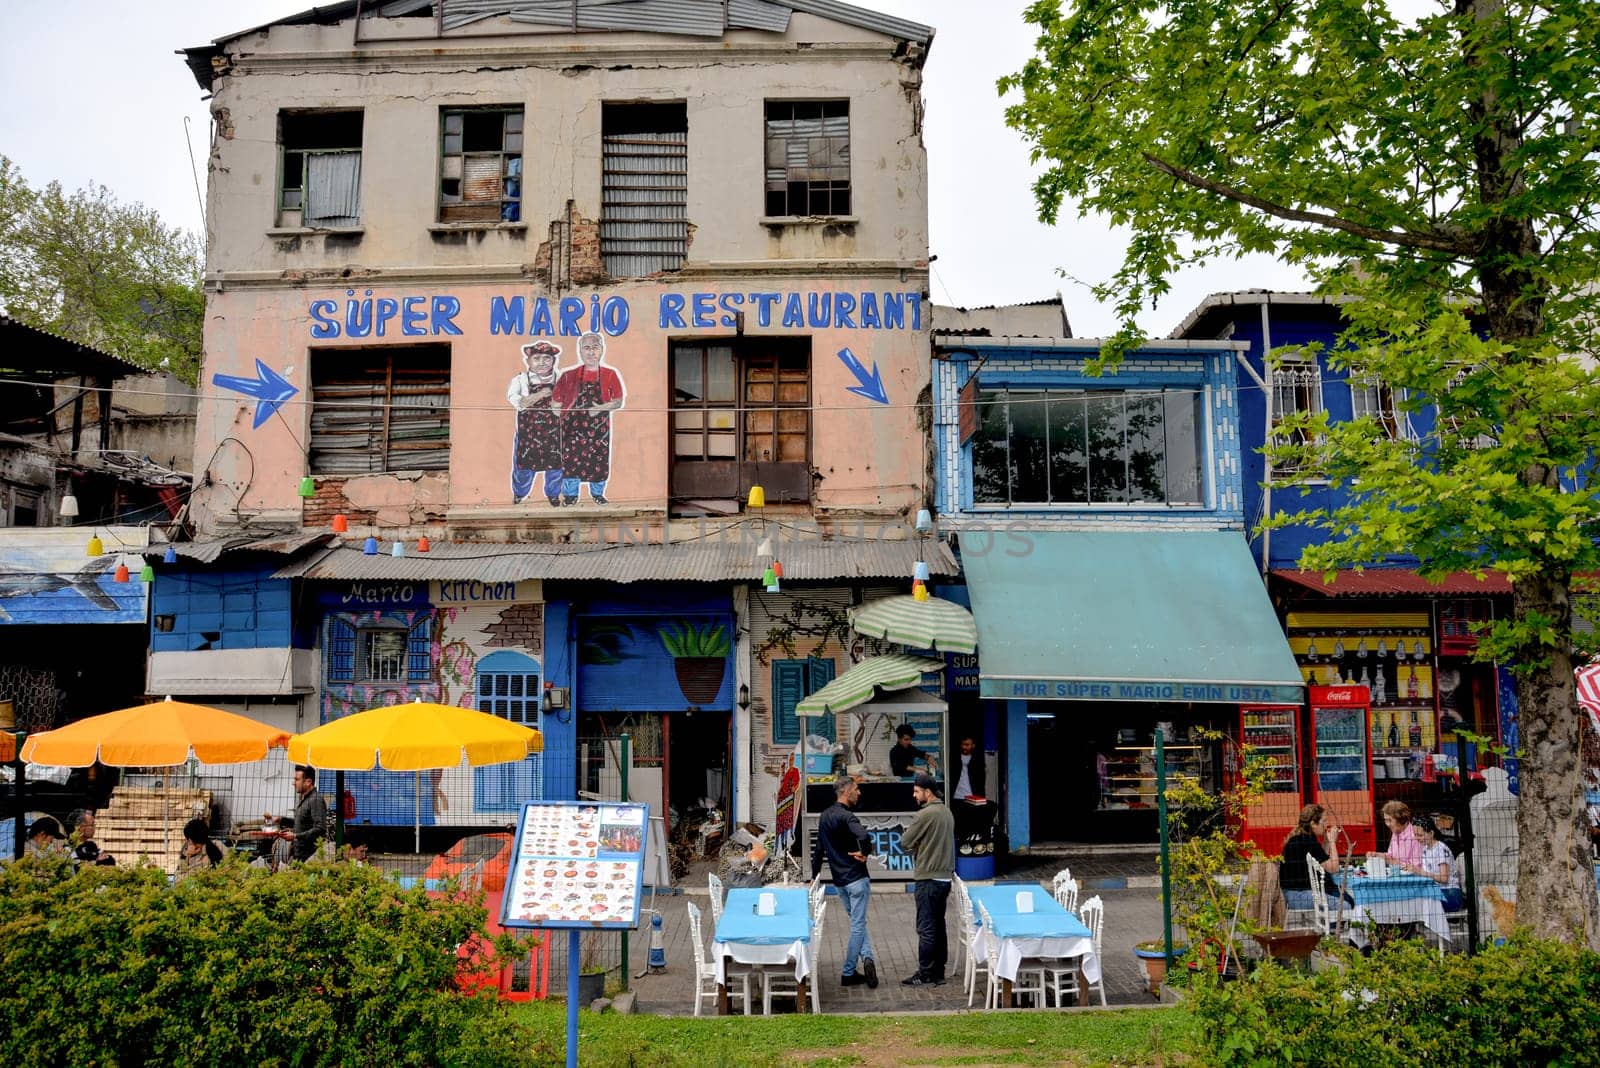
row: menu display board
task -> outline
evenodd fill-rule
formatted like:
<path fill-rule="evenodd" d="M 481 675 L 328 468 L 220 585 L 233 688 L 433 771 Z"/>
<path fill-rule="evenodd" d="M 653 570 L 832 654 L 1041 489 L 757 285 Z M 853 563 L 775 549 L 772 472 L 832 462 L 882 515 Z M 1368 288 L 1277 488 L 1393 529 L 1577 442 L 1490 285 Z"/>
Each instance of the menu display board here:
<path fill-rule="evenodd" d="M 633 928 L 638 926 L 648 822 L 648 805 L 581 802 L 540 802 L 525 804 L 515 839 L 514 856 L 504 895 L 501 924 L 507 927 L 562 928 Z"/>

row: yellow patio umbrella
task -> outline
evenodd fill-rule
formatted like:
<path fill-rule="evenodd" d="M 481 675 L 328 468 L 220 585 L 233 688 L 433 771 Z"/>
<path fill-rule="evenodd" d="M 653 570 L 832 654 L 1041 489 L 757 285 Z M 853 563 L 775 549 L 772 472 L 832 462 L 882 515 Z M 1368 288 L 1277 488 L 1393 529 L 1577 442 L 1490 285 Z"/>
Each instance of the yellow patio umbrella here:
<path fill-rule="evenodd" d="M 57 729 L 30 735 L 22 747 L 22 760 L 37 764 L 85 768 L 97 762 L 118 767 L 169 767 L 183 764 L 192 758 L 204 764 L 242 763 L 264 759 L 269 749 L 287 744 L 289 733 L 244 716 L 211 707 L 167 699 L 89 717 Z"/>
<path fill-rule="evenodd" d="M 516 762 L 544 749 L 543 736 L 538 731 L 480 711 L 418 700 L 411 703 L 387 706 L 355 713 L 292 737 L 287 745 L 290 762 L 337 771 L 364 771 L 376 769 L 417 772 L 417 808 L 414 846 L 420 853 L 420 811 L 421 771 L 457 767 L 464 759 L 471 766 Z"/>
<path fill-rule="evenodd" d="M 418 700 L 411 703 L 381 707 L 346 716 L 290 738 L 288 748 L 289 761 L 327 770 L 364 771 L 379 768 L 391 771 L 417 771 L 456 767 L 464 758 L 470 766 L 515 762 L 544 749 L 541 732 L 480 711 Z"/>

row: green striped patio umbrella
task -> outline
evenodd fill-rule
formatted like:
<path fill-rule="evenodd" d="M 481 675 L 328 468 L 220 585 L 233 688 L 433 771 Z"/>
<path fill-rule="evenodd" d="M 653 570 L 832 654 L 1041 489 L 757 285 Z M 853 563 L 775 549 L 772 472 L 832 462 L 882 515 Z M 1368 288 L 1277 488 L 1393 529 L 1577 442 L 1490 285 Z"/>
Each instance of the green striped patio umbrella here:
<path fill-rule="evenodd" d="M 857 633 L 902 644 L 917 649 L 927 649 L 939 652 L 974 653 L 977 647 L 977 633 L 974 619 L 968 609 L 949 601 L 932 597 L 920 602 L 908 594 L 874 600 L 852 610 L 851 626 Z"/>
<path fill-rule="evenodd" d="M 902 690 L 919 686 L 925 673 L 942 671 L 946 665 L 941 660 L 900 654 L 873 657 L 853 667 L 797 704 L 795 713 L 800 716 L 819 716 L 847 711 L 873 699 L 877 690 Z"/>

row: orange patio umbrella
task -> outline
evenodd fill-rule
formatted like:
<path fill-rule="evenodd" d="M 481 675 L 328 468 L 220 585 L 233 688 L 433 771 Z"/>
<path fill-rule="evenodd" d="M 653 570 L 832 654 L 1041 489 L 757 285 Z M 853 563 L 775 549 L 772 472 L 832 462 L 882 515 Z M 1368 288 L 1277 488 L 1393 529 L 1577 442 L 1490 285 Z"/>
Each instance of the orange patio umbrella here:
<path fill-rule="evenodd" d="M 269 748 L 286 745 L 289 733 L 244 716 L 210 707 L 168 699 L 89 717 L 55 730 L 30 735 L 23 746 L 22 759 L 37 764 L 85 768 L 97 762 L 116 767 L 161 767 L 181 765 L 192 757 L 204 764 L 242 763 L 264 759 Z"/>

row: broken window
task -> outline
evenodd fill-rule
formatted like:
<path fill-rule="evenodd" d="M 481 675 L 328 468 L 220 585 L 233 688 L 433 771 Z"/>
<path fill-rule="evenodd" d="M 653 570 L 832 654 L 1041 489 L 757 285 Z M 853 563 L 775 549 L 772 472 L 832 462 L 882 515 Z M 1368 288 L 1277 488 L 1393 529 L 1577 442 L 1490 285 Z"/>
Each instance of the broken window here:
<path fill-rule="evenodd" d="M 806 340 L 767 338 L 728 343 L 688 343 L 672 347 L 672 496 L 679 502 L 717 502 L 717 511 L 742 499 L 752 485 L 762 485 L 768 501 L 804 502 L 810 500 L 810 352 Z"/>
<path fill-rule="evenodd" d="M 683 266 L 688 242 L 687 197 L 687 105 L 680 103 L 608 103 L 603 105 L 602 130 L 603 138 L 601 244 L 607 273 L 613 277 L 638 277 Z"/>
<path fill-rule="evenodd" d="M 444 109 L 441 118 L 440 222 L 520 222 L 521 216 L 524 115 L 521 107 L 501 108 Z"/>
<path fill-rule="evenodd" d="M 311 354 L 312 403 L 310 449 L 310 469 L 313 474 L 362 474 L 414 470 L 447 470 L 449 461 L 450 348 L 446 344 L 409 347 L 313 350 Z"/>
<path fill-rule="evenodd" d="M 363 112 L 349 111 L 281 112 L 279 117 L 280 171 L 278 223 L 283 226 L 334 227 L 359 225 Z"/>
<path fill-rule="evenodd" d="M 766 106 L 766 216 L 835 216 L 851 214 L 849 101 L 767 101 Z"/>

